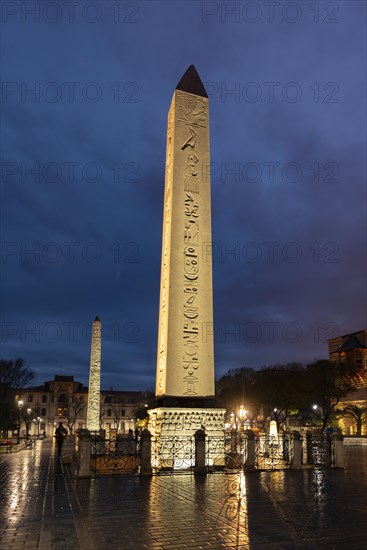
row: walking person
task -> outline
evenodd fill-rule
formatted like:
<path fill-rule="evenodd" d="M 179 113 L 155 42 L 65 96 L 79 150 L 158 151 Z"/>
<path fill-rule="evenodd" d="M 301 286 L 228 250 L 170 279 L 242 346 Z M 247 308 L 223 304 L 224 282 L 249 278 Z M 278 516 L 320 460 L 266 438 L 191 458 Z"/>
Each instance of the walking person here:
<path fill-rule="evenodd" d="M 64 427 L 62 423 L 63 422 L 59 422 L 59 426 L 58 427 L 55 431 L 55 435 L 54 436 L 56 439 L 57 444 L 58 448 L 58 458 L 60 458 L 63 444 L 65 439 L 67 435 L 67 431 Z"/>

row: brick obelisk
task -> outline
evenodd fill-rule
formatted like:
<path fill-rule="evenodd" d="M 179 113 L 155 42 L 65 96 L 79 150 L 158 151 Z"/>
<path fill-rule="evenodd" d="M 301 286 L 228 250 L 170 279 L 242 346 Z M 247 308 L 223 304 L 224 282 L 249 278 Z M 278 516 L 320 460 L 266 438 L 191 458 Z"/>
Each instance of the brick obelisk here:
<path fill-rule="evenodd" d="M 99 418 L 100 420 L 100 384 L 101 362 L 101 322 L 98 316 L 94 320 L 92 327 L 92 340 L 91 345 L 90 368 L 89 379 L 88 396 L 87 419 L 87 429 L 94 432 L 99 431 L 100 427 Z"/>
<path fill-rule="evenodd" d="M 158 345 L 157 353 L 156 394 L 158 408 L 150 412 L 149 429 L 156 434 L 174 430 L 173 426 L 186 426 L 190 434 L 196 428 L 205 427 L 208 410 L 215 415 L 222 429 L 223 422 L 223 410 L 213 408 L 215 394 L 214 365 L 211 238 L 211 205 L 209 168 L 210 158 L 208 96 L 195 67 L 191 65 L 181 79 L 174 92 L 168 116 L 161 271 Z"/>

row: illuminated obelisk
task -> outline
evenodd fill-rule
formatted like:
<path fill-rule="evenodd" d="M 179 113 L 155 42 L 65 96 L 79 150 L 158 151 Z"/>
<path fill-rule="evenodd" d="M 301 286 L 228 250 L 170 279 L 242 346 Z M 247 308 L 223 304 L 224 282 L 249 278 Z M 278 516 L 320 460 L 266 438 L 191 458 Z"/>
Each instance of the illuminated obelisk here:
<path fill-rule="evenodd" d="M 211 228 L 210 163 L 209 128 L 208 96 L 195 67 L 191 65 L 181 79 L 175 90 L 168 115 L 161 271 L 158 346 L 157 355 L 156 389 L 157 409 L 150 411 L 149 429 L 156 435 L 160 433 L 184 430 L 185 425 L 192 434 L 195 428 L 208 427 L 208 418 L 211 413 L 210 422 L 222 428 L 224 411 L 214 408 L 215 387 L 214 368 L 211 244 L 212 240 Z"/>
<path fill-rule="evenodd" d="M 99 431 L 100 427 L 99 418 L 100 420 L 100 384 L 101 362 L 101 322 L 98 316 L 94 320 L 92 327 L 92 340 L 91 345 L 90 368 L 89 379 L 88 396 L 87 419 L 87 429 L 94 432 Z"/>

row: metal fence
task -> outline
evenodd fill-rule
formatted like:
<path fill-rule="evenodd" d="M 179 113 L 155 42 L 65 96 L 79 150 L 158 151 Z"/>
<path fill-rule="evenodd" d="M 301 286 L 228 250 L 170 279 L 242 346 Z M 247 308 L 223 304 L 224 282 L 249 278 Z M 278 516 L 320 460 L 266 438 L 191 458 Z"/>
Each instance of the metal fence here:
<path fill-rule="evenodd" d="M 227 433 L 221 436 L 211 436 L 206 438 L 206 464 L 208 471 L 223 470 L 237 470 L 242 468 L 246 461 L 248 448 L 248 441 L 246 435 L 235 432 L 229 434 Z"/>
<path fill-rule="evenodd" d="M 163 436 L 159 437 L 151 437 L 151 461 L 153 473 L 178 471 L 185 472 L 189 472 L 193 471 L 195 464 L 195 440 L 194 436 Z"/>
<path fill-rule="evenodd" d="M 92 436 L 91 441 L 90 468 L 94 475 L 101 474 L 120 475 L 124 474 L 139 473 L 142 464 L 140 454 L 141 448 L 145 449 L 145 455 L 151 466 L 152 473 L 193 473 L 195 468 L 196 452 L 203 453 L 200 460 L 204 461 L 205 452 L 205 471 L 212 472 L 219 470 L 230 472 L 241 470 L 246 467 L 262 470 L 288 469 L 292 466 L 294 457 L 298 464 L 330 467 L 335 464 L 335 452 L 332 438 L 327 435 L 313 435 L 309 433 L 301 439 L 301 443 L 297 443 L 297 454 L 295 458 L 295 437 L 291 434 L 281 434 L 277 436 L 263 435 L 250 437 L 245 433 L 233 431 L 216 436 L 206 436 L 205 441 L 205 447 L 196 448 L 195 436 L 171 436 L 149 437 L 148 447 L 144 446 L 148 442 L 126 436 L 118 436 L 113 439 L 105 439 L 100 436 Z M 303 457 L 301 462 L 301 452 Z"/>
<path fill-rule="evenodd" d="M 193 473 L 195 465 L 195 436 L 163 436 L 161 437 L 152 437 L 151 442 L 151 450 L 152 456 L 151 460 L 153 473 L 176 472 L 180 472 Z M 247 439 L 245 435 L 239 434 L 224 434 L 220 436 L 211 436 L 206 438 L 205 464 L 208 471 L 225 470 L 237 470 L 242 468 L 246 460 L 247 452 Z"/>
<path fill-rule="evenodd" d="M 255 467 L 262 470 L 267 469 L 285 469 L 289 468 L 292 460 L 294 451 L 293 438 L 290 434 L 282 434 L 277 436 L 262 435 L 255 438 Z"/>
<path fill-rule="evenodd" d="M 334 452 L 332 442 L 332 436 L 325 434 L 319 435 L 307 434 L 306 439 L 307 463 L 311 465 L 329 467 L 334 463 Z"/>
<path fill-rule="evenodd" d="M 139 442 L 129 437 L 120 436 L 114 439 L 104 439 L 98 436 L 92 438 L 91 445 L 91 469 L 94 474 L 113 474 L 138 473 L 140 462 L 140 455 Z"/>

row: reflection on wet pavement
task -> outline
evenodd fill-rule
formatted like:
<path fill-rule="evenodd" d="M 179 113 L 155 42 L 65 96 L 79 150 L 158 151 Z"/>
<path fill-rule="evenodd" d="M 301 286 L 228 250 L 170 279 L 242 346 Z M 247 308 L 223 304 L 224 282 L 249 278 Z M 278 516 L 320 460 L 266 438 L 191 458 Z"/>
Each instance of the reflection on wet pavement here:
<path fill-rule="evenodd" d="M 197 477 L 190 475 L 164 475 L 152 477 L 102 477 L 95 479 L 76 479 L 74 466 L 62 466 L 55 458 L 53 441 L 38 441 L 33 449 L 0 456 L 1 503 L 1 525 L 0 544 L 3 549 L 104 549 L 110 547 L 116 549 L 182 549 L 186 548 L 239 549 L 365 549 L 367 537 L 367 514 L 365 500 L 367 484 L 367 472 L 317 469 L 220 474 Z"/>

